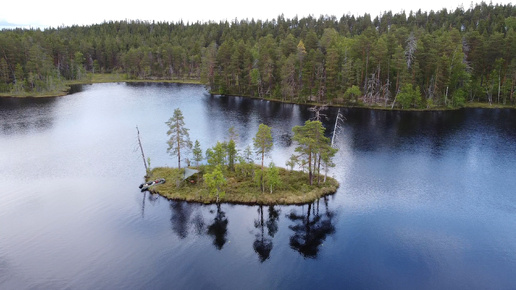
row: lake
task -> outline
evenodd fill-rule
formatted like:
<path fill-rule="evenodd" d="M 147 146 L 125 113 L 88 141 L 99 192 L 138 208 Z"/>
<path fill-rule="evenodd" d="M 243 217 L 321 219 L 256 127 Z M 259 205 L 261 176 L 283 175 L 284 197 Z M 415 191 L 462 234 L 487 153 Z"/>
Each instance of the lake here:
<path fill-rule="evenodd" d="M 340 109 L 346 119 L 334 142 L 339 149 L 330 173 L 342 184 L 336 194 L 302 206 L 276 206 L 208 205 L 171 201 L 139 190 L 145 170 L 138 146 L 136 125 L 140 131 L 145 155 L 151 158 L 151 166 L 176 166 L 178 161 L 167 153 L 167 122 L 176 107 L 181 109 L 192 141 L 198 140 L 204 150 L 227 138 L 228 128 L 233 125 L 239 135 L 237 145 L 241 149 L 250 144 L 261 122 L 272 127 L 274 148 L 269 159 L 281 167 L 294 151 L 291 128 L 313 117 L 309 107 L 236 97 L 212 96 L 201 86 L 172 84 L 137 84 L 115 83 L 88 85 L 76 88 L 74 93 L 65 97 L 37 99 L 0 98 L 0 289 L 409 289 L 516 289 L 516 109 L 468 109 L 434 112 L 407 112 L 358 109 Z M 325 111 L 324 125 L 331 131 L 337 112 L 336 107 Z"/>

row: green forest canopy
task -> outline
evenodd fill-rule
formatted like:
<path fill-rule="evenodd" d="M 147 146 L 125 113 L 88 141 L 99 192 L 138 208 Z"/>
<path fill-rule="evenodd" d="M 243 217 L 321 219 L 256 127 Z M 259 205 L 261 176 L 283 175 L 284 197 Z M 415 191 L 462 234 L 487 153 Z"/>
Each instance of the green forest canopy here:
<path fill-rule="evenodd" d="M 66 81 L 83 79 L 88 73 L 111 73 L 126 74 L 128 78 L 147 80 L 197 80 L 206 85 L 214 93 L 260 97 L 296 102 L 314 102 L 336 104 L 411 107 L 457 107 L 469 101 L 505 104 L 515 104 L 514 93 L 516 82 L 516 9 L 512 4 L 500 5 L 482 3 L 465 10 L 459 7 L 453 11 L 443 9 L 439 11 L 400 13 L 386 12 L 372 20 L 368 13 L 361 16 L 344 15 L 340 18 L 326 16 L 285 19 L 282 15 L 272 20 L 240 20 L 202 23 L 127 21 L 106 22 L 89 26 L 76 26 L 45 29 L 5 29 L 0 32 L 0 93 L 17 94 L 37 93 L 62 90 Z"/>

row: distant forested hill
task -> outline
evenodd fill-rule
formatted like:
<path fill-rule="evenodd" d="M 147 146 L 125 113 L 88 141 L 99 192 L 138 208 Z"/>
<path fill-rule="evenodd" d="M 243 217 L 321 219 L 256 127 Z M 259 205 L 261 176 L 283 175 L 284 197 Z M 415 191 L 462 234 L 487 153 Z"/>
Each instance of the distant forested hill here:
<path fill-rule="evenodd" d="M 359 104 L 409 108 L 421 108 L 439 106 L 456 107 L 470 101 L 478 102 L 512 104 L 516 102 L 514 94 L 516 82 L 516 8 L 512 5 L 495 5 L 483 3 L 465 10 L 459 7 L 454 11 L 385 13 L 373 19 L 367 14 L 361 16 L 286 18 L 280 16 L 272 20 L 235 20 L 231 22 L 185 23 L 171 23 L 135 21 L 107 22 L 95 25 L 52 28 L 43 30 L 1 30 L 0 35 L 0 93 L 46 92 L 61 89 L 64 81 L 82 79 L 89 73 L 115 73 L 124 74 L 133 79 L 196 79 L 207 85 L 213 93 L 251 96 L 297 102 L 315 101 L 322 103 Z"/>

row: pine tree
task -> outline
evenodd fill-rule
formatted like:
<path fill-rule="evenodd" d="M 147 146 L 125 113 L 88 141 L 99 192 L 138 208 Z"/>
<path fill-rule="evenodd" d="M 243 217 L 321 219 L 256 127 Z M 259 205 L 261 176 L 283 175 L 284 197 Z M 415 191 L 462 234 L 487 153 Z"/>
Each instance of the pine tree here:
<path fill-rule="evenodd" d="M 178 168 L 181 169 L 181 152 L 191 148 L 192 144 L 189 138 L 189 130 L 185 126 L 183 114 L 179 108 L 174 110 L 174 114 L 166 123 L 170 129 L 167 131 L 167 135 L 171 137 L 167 142 L 169 146 L 167 152 L 173 156 L 177 156 L 178 162 Z"/>
<path fill-rule="evenodd" d="M 292 129 L 294 133 L 293 139 L 298 145 L 294 150 L 299 153 L 300 162 L 304 161 L 308 164 L 309 184 L 313 185 L 313 176 L 315 172 L 320 166 L 321 159 L 324 154 L 328 154 L 330 156 L 327 152 L 331 150 L 329 138 L 324 136 L 325 129 L 320 121 L 313 121 L 307 120 L 304 126 L 296 126 Z"/>
<path fill-rule="evenodd" d="M 258 131 L 253 139 L 253 143 L 255 150 L 256 154 L 258 154 L 261 158 L 261 174 L 260 178 L 262 186 L 262 190 L 264 189 L 263 185 L 263 181 L 264 161 L 265 157 L 272 149 L 273 144 L 271 132 L 271 128 L 264 124 L 260 124 Z"/>

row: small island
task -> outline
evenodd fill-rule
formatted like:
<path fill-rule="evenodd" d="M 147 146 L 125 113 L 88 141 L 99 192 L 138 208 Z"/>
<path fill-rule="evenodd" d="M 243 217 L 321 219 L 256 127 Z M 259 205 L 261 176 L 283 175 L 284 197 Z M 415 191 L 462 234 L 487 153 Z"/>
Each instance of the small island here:
<path fill-rule="evenodd" d="M 252 177 L 245 177 L 236 172 L 228 172 L 225 178 L 227 183 L 223 188 L 225 194 L 217 200 L 217 194 L 212 193 L 200 173 L 181 181 L 178 187 L 177 181 L 179 176 L 184 176 L 184 169 L 164 167 L 153 168 L 150 175 L 149 180 L 154 180 L 160 178 L 165 178 L 168 182 L 156 185 L 149 188 L 150 192 L 159 194 L 164 197 L 174 200 L 182 200 L 190 202 L 197 202 L 209 204 L 220 202 L 236 204 L 283 205 L 302 204 L 309 203 L 322 197 L 333 194 L 337 191 L 339 184 L 334 178 L 328 177 L 318 185 L 315 184 L 311 186 L 307 184 L 308 173 L 299 171 L 292 171 L 282 168 L 278 168 L 279 172 L 279 182 L 272 192 L 268 190 L 262 192 L 259 186 L 257 186 Z M 254 170 L 260 170 L 258 166 Z"/>
<path fill-rule="evenodd" d="M 297 145 L 294 152 L 286 163 L 287 169 L 278 167 L 271 161 L 267 167 L 263 164 L 273 146 L 271 128 L 264 124 L 260 124 L 251 148 L 249 145 L 241 152 L 237 149 L 236 140 L 238 136 L 233 127 L 229 128 L 229 141 L 216 143 L 212 148 L 208 148 L 204 155 L 198 140 L 193 145 L 189 138 L 189 129 L 185 128 L 183 113 L 178 108 L 166 123 L 169 128 L 167 133 L 170 137 L 167 151 L 178 160 L 178 168 L 162 167 L 150 169 L 150 157 L 145 163 L 147 172 L 146 181 L 166 179 L 165 183 L 158 182 L 154 185 L 145 186 L 144 189 L 170 199 L 204 203 L 224 203 L 269 205 L 282 204 L 302 204 L 311 202 L 336 192 L 339 184 L 335 179 L 327 176 L 330 167 L 336 166 L 332 160 L 338 150 L 331 146 L 330 138 L 324 136 L 325 129 L 320 121 L 307 120 L 303 126 L 296 126 L 292 129 L 294 133 L 292 140 Z M 183 155 L 190 149 L 196 166 L 190 166 L 190 160 Z M 188 168 L 181 168 L 182 159 L 187 160 Z M 255 164 L 255 156 L 260 160 L 261 164 Z M 298 165 L 302 170 L 293 170 Z M 145 159 L 142 148 L 142 157 Z"/>

